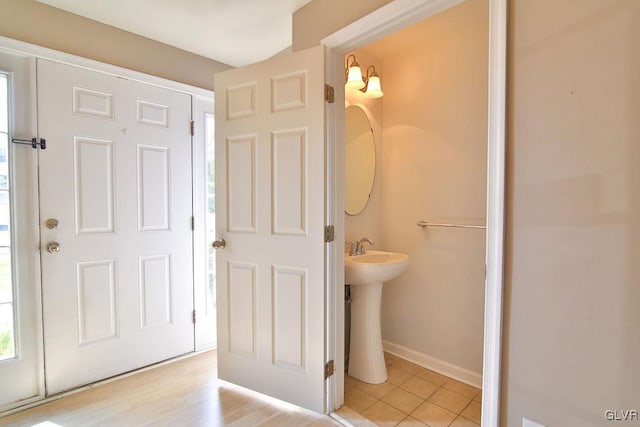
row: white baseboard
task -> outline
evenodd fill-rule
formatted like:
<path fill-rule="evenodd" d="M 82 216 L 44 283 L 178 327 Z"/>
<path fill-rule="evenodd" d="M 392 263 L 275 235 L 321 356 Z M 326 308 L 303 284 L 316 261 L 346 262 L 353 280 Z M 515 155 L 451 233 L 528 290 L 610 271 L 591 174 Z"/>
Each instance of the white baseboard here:
<path fill-rule="evenodd" d="M 397 344 L 387 341 L 383 341 L 383 347 L 385 351 L 389 353 L 407 360 L 421 366 L 452 378 L 477 388 L 482 388 L 482 375 L 464 368 L 452 364 L 432 357 Z"/>

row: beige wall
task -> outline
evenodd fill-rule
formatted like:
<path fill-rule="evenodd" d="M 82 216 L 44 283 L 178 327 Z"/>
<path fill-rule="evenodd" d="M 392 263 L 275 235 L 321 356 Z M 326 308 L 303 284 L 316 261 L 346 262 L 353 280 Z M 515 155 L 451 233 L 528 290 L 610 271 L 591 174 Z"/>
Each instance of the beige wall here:
<path fill-rule="evenodd" d="M 603 416 L 606 409 L 640 409 L 640 309 L 640 97 L 640 3 L 636 0 L 519 0 L 510 2 L 508 111 L 507 212 L 505 283 L 506 287 L 503 400 L 503 425 L 517 425 L 524 414 L 551 426 L 610 426 Z"/>
<path fill-rule="evenodd" d="M 407 253 L 412 261 L 405 274 L 385 285 L 382 308 L 383 339 L 426 356 L 425 360 L 439 361 L 481 375 L 482 371 L 485 244 L 485 230 L 442 228 L 420 228 L 415 224 L 421 219 L 437 222 L 485 225 L 486 197 L 487 61 L 488 51 L 488 0 L 470 0 L 367 47 L 373 53 L 381 57 L 386 65 L 382 80 L 384 85 L 383 110 L 383 173 L 381 177 L 383 198 L 382 231 L 385 249 Z"/>
<path fill-rule="evenodd" d="M 339 29 L 391 1 L 391 0 L 314 0 L 295 12 L 292 17 L 293 37 L 292 47 L 294 52 L 318 45 L 320 40 Z"/>
<path fill-rule="evenodd" d="M 549 426 L 594 426 L 613 425 L 604 418 L 605 409 L 640 409 L 640 370 L 636 367 L 640 356 L 640 196 L 640 68 L 640 3 L 636 0 L 510 0 L 509 5 L 509 31 L 507 165 L 504 343 L 501 426 L 521 426 L 523 415 Z M 304 32 L 305 22 L 298 22 L 298 32 Z M 353 0 L 358 3 L 366 10 L 367 0 Z"/>
<path fill-rule="evenodd" d="M 347 105 L 357 105 L 363 109 L 368 117 L 373 130 L 376 153 L 376 173 L 371 194 L 366 206 L 360 214 L 353 216 L 345 214 L 345 241 L 359 240 L 364 237 L 370 237 L 375 243 L 374 248 L 384 247 L 381 230 L 381 221 L 383 201 L 382 192 L 383 139 L 383 98 L 372 99 L 367 97 L 359 90 L 347 90 L 345 96 Z M 370 65 L 374 65 L 379 73 L 384 73 L 383 63 L 381 59 L 363 50 L 358 50 L 354 52 L 363 72 Z"/>
<path fill-rule="evenodd" d="M 32 0 L 0 0 L 0 35 L 7 37 L 138 71 L 207 89 L 213 89 L 213 76 L 216 72 L 231 68 L 225 64 L 176 48 L 63 11 Z"/>

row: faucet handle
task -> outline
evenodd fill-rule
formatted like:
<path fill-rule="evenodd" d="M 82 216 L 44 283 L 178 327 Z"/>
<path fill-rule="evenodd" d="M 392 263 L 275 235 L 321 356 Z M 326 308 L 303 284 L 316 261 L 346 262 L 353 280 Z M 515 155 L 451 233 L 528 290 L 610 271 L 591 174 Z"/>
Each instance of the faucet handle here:
<path fill-rule="evenodd" d="M 358 246 L 358 242 L 356 241 L 347 241 L 346 244 L 349 245 L 349 255 L 352 256 L 356 254 Z"/>

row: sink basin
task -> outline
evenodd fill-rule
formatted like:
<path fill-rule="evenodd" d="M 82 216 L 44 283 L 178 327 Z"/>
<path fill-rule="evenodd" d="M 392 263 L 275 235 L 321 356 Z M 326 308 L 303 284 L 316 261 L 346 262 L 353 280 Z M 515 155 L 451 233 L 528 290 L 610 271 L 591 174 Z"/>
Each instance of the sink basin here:
<path fill-rule="evenodd" d="M 363 285 L 384 282 L 388 281 L 396 277 L 405 270 L 409 263 L 409 258 L 406 254 L 390 252 L 370 250 L 364 254 L 352 256 L 345 255 L 345 283 L 352 285 Z"/>
<path fill-rule="evenodd" d="M 366 383 L 375 384 L 384 383 L 387 379 L 387 374 L 382 343 L 380 319 L 380 313 L 383 283 L 400 275 L 407 267 L 409 263 L 408 255 L 397 253 L 371 250 L 364 254 L 352 256 L 345 255 L 345 283 L 351 285 L 351 310 L 350 351 L 348 371 L 349 375 Z"/>

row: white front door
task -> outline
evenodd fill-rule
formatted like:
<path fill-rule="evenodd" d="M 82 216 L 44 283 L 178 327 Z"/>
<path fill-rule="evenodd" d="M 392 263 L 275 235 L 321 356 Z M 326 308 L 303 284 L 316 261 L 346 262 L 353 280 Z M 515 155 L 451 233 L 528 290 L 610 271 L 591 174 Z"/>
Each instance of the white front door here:
<path fill-rule="evenodd" d="M 0 56 L 0 411 L 37 399 L 44 394 L 41 378 L 43 370 L 41 356 L 41 334 L 39 310 L 39 273 L 37 187 L 37 161 L 38 151 L 27 144 L 11 143 L 13 138 L 28 140 L 36 136 L 35 109 L 35 87 L 32 80 L 35 73 L 35 60 L 21 55 L 2 52 Z"/>
<path fill-rule="evenodd" d="M 191 144 L 190 128 L 191 99 L 188 95 L 45 60 L 38 60 L 38 101 L 39 135 L 47 140 L 47 149 L 40 151 L 40 202 L 44 341 L 47 393 L 52 394 L 189 352 L 194 350 L 193 310 Z"/>
<path fill-rule="evenodd" d="M 216 227 L 218 236 L 226 241 L 226 247 L 217 250 L 218 352 L 219 378 L 319 412 L 325 412 L 325 275 L 324 210 L 325 203 L 324 78 L 324 54 L 321 46 L 313 49 L 273 58 L 264 62 L 220 73 L 215 76 L 216 162 Z"/>

